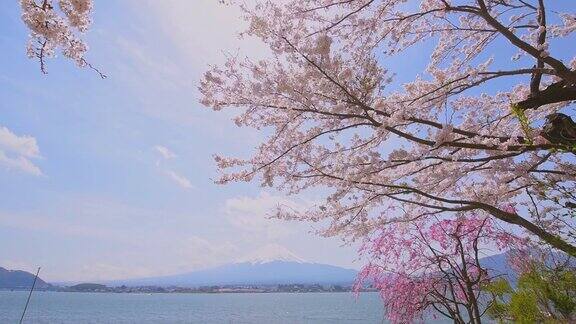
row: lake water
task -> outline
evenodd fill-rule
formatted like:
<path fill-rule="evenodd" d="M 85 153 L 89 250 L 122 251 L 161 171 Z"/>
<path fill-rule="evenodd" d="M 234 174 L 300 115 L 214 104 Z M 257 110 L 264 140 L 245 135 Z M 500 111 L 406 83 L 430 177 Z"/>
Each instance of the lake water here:
<path fill-rule="evenodd" d="M 50 292 L 34 292 L 25 319 L 25 323 L 383 323 L 383 313 L 378 295 L 374 293 L 362 293 L 357 300 L 352 293 L 304 293 L 300 294 L 284 293 L 249 294 L 150 294 L 78 293 Z M 0 323 L 18 323 L 21 313 L 26 301 L 27 292 L 21 291 L 14 292 L 0 291 Z"/>

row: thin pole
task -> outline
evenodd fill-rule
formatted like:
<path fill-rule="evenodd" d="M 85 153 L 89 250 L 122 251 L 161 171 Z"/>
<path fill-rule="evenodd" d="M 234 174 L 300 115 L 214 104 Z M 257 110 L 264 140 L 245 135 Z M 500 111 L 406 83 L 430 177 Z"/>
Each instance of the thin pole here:
<path fill-rule="evenodd" d="M 23 322 L 24 317 L 31 298 L 32 293 L 34 289 L 35 285 L 36 282 L 41 268 L 39 266 L 38 268 L 35 277 L 26 302 L 25 307 L 24 309 L 21 317 L 19 323 L 22 324 Z"/>

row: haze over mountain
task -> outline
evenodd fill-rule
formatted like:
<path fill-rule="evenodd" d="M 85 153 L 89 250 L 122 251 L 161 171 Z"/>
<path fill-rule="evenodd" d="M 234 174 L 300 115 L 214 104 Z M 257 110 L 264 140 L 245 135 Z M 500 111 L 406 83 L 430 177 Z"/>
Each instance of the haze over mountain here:
<path fill-rule="evenodd" d="M 216 285 L 263 285 L 286 284 L 351 284 L 357 276 L 357 271 L 334 266 L 306 261 L 284 247 L 276 244 L 272 244 L 263 247 L 244 257 L 238 258 L 235 262 L 212 268 L 175 275 L 147 278 L 120 280 L 106 283 L 115 286 L 121 285 L 132 286 L 169 286 L 192 287 Z M 506 254 L 499 254 L 482 258 L 481 263 L 495 275 L 504 275 L 509 279 L 513 279 L 513 272 L 509 267 L 506 260 Z"/>
<path fill-rule="evenodd" d="M 246 256 L 239 258 L 233 262 L 212 268 L 174 275 L 99 282 L 111 286 L 167 286 L 193 287 L 219 285 L 266 285 L 289 284 L 334 284 L 347 285 L 352 283 L 356 277 L 358 271 L 330 265 L 310 262 L 298 256 L 284 247 L 276 244 L 271 244 L 263 247 Z M 25 271 L 15 270 L 10 270 L 0 267 L 0 289 L 25 289 L 30 288 L 34 279 L 34 274 Z M 515 280 L 515 276 L 506 261 L 506 254 L 499 254 L 482 258 L 480 262 L 494 274 L 505 275 L 508 279 Z M 44 289 L 53 287 L 39 277 L 35 286 L 39 289 Z M 67 286 L 72 283 L 60 283 Z"/>
<path fill-rule="evenodd" d="M 330 265 L 314 263 L 306 261 L 280 245 L 272 244 L 264 247 L 245 257 L 239 258 L 235 262 L 208 269 L 175 275 L 149 278 L 134 279 L 113 281 L 107 284 L 114 285 L 141 286 L 148 285 L 189 287 L 211 285 L 262 285 L 285 284 L 351 284 L 354 280 L 358 271 Z"/>
<path fill-rule="evenodd" d="M 503 253 L 494 255 L 484 257 L 480 259 L 480 264 L 485 268 L 490 270 L 493 275 L 499 275 L 504 276 L 508 279 L 515 277 L 515 274 L 508 264 L 507 257 L 507 253 Z"/>
<path fill-rule="evenodd" d="M 270 262 L 279 261 L 301 263 L 310 263 L 303 259 L 298 256 L 283 246 L 276 244 L 268 244 L 248 255 L 237 259 L 234 263 L 244 263 L 261 264 Z"/>

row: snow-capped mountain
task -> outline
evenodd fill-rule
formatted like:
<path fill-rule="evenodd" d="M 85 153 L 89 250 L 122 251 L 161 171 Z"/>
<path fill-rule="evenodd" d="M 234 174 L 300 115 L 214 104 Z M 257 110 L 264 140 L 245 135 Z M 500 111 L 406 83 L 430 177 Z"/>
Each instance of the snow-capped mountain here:
<path fill-rule="evenodd" d="M 265 264 L 265 263 L 281 261 L 286 262 L 309 263 L 284 247 L 280 245 L 276 244 L 269 244 L 257 250 L 251 254 L 242 258 L 237 259 L 235 263 Z"/>
<path fill-rule="evenodd" d="M 145 286 L 143 285 L 192 287 L 214 285 L 264 285 L 287 284 L 350 284 L 356 279 L 357 271 L 330 265 L 307 262 L 282 246 L 278 245 L 268 245 L 245 257 L 239 259 L 235 262 L 212 268 L 182 274 L 160 277 L 124 280 L 109 282 L 110 285 Z"/>

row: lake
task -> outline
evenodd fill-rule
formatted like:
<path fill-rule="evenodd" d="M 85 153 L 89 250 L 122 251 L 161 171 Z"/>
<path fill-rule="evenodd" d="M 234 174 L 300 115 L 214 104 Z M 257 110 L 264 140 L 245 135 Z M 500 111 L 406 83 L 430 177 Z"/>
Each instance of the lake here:
<path fill-rule="evenodd" d="M 352 293 L 299 293 L 231 294 L 150 294 L 78 293 L 56 292 L 34 292 L 25 319 L 25 323 L 383 323 L 383 311 L 377 293 L 362 293 L 357 300 Z M 26 291 L 0 291 L 0 323 L 18 323 L 27 295 Z"/>

